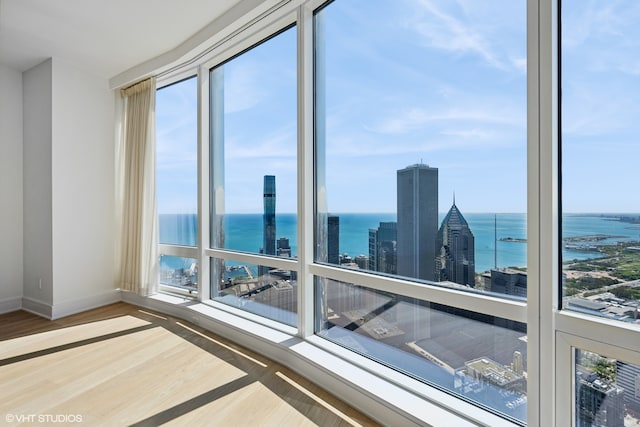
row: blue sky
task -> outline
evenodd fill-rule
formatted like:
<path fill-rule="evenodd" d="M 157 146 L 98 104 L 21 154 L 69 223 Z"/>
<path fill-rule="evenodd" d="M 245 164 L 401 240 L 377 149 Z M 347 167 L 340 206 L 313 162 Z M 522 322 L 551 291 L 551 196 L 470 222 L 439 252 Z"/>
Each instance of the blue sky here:
<path fill-rule="evenodd" d="M 320 48 L 326 57 L 324 69 L 318 70 L 326 87 L 326 180 L 328 209 L 332 212 L 396 212 L 396 171 L 419 161 L 439 169 L 439 211 L 447 211 L 455 191 L 457 204 L 463 212 L 526 212 L 526 0 L 396 0 L 338 0 L 323 10 L 324 34 Z M 640 21 L 640 3 L 565 0 L 563 16 L 563 78 L 564 207 L 571 212 L 640 212 L 640 200 L 632 196 L 640 179 L 637 164 L 640 150 L 635 129 L 639 114 L 640 36 L 635 24 Z M 225 64 L 225 208 L 227 212 L 262 213 L 262 176 L 276 174 L 278 212 L 296 211 L 296 92 L 295 27 Z M 195 82 L 188 82 L 158 91 L 158 134 L 159 212 L 195 212 L 195 115 Z"/>
<path fill-rule="evenodd" d="M 563 21 L 563 160 L 564 166 L 563 175 L 564 185 L 563 202 L 566 210 L 574 212 L 640 212 L 640 199 L 638 191 L 640 180 L 640 44 L 640 1 L 600 1 L 564 0 Z"/>
<path fill-rule="evenodd" d="M 158 212 L 162 214 L 169 213 L 197 213 L 197 82 L 195 78 L 189 79 L 156 91 L 156 156 L 157 196 Z"/>
<path fill-rule="evenodd" d="M 396 170 L 420 162 L 439 168 L 439 211 L 448 211 L 455 191 L 457 205 L 465 212 L 524 212 L 526 205 L 526 25 L 524 1 L 478 2 L 406 1 L 394 2 L 343 1 L 326 8 L 327 154 L 327 189 L 329 210 L 339 212 L 360 210 L 396 212 Z M 352 187 L 345 201 L 336 193 L 341 184 L 340 170 L 351 171 L 346 180 Z M 361 10 L 376 10 L 372 20 Z"/>

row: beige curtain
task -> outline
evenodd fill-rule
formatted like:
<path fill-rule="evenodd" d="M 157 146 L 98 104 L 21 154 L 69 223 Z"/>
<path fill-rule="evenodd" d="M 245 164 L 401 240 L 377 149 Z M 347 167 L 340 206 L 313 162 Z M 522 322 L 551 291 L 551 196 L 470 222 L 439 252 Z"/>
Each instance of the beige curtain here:
<path fill-rule="evenodd" d="M 151 78 L 121 91 L 120 136 L 117 152 L 117 168 L 118 180 L 117 185 L 120 232 L 119 253 L 119 277 L 117 287 L 123 290 L 134 292 L 141 295 L 149 295 L 156 291 L 158 279 L 158 258 L 157 254 L 158 230 L 158 221 L 156 211 L 155 165 L 155 79 Z"/>

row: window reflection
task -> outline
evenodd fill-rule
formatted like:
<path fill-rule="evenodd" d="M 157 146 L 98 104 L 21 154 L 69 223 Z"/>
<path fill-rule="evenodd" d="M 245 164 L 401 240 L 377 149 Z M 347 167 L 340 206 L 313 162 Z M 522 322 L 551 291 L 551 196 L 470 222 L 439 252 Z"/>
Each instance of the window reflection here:
<path fill-rule="evenodd" d="M 316 288 L 317 314 L 317 333 L 356 352 L 478 404 L 489 407 L 504 416 L 519 421 L 525 421 L 527 404 L 526 391 L 527 351 L 526 326 L 521 323 L 394 294 L 323 278 L 317 278 Z"/>
<path fill-rule="evenodd" d="M 162 255 L 160 258 L 160 271 L 159 284 L 178 289 L 185 290 L 191 293 L 197 292 L 198 282 L 198 264 L 196 259 L 179 257 L 175 256 Z"/>
<path fill-rule="evenodd" d="M 580 349 L 575 349 L 575 385 L 576 427 L 593 427 L 598 426 L 615 427 L 630 427 L 640 425 L 640 367 L 636 365 Z"/>
<path fill-rule="evenodd" d="M 211 265 L 212 283 L 215 287 L 212 291 L 215 300 L 270 319 L 293 326 L 297 326 L 297 292 L 298 288 L 296 272 L 262 266 L 231 260 L 224 260 L 212 258 Z"/>

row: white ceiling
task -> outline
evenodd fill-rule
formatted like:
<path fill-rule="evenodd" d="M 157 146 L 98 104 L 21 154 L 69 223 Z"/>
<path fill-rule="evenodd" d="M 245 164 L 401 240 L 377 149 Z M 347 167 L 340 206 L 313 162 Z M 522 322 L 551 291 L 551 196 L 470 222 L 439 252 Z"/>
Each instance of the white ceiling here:
<path fill-rule="evenodd" d="M 179 45 L 242 0 L 0 0 L 0 63 L 23 72 L 51 56 L 72 62 L 99 76 L 108 79 L 132 67 L 157 56 Z"/>

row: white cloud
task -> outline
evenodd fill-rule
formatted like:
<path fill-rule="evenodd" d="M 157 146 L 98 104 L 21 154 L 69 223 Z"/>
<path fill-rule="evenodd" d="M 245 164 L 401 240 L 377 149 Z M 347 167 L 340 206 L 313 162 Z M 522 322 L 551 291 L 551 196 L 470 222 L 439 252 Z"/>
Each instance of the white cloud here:
<path fill-rule="evenodd" d="M 260 84 L 260 76 L 258 72 L 260 68 L 259 64 L 250 64 L 249 61 L 241 67 L 233 67 L 233 72 L 226 72 L 224 75 L 224 110 L 225 114 L 243 111 L 250 109 L 259 104 L 261 100 L 267 96 L 268 94 L 263 85 Z"/>
<path fill-rule="evenodd" d="M 276 131 L 271 134 L 257 137 L 249 143 L 241 143 L 237 140 L 232 140 L 226 141 L 225 148 L 225 156 L 227 160 L 267 158 L 282 157 L 295 159 L 296 155 L 296 133 L 295 128 L 284 128 Z"/>
<path fill-rule="evenodd" d="M 562 42 L 563 48 L 574 48 L 584 44 L 588 40 L 605 36 L 620 35 L 620 29 L 624 26 L 625 17 L 616 10 L 617 6 L 613 3 L 603 5 L 603 3 L 590 1 L 584 2 L 580 0 L 580 6 L 577 7 L 570 4 L 563 5 L 562 24 L 563 28 L 562 37 Z"/>
<path fill-rule="evenodd" d="M 465 139 L 483 140 L 487 140 L 495 136 L 495 132 L 475 128 L 466 130 L 462 129 L 447 129 L 440 132 L 443 135 L 459 137 Z"/>
<path fill-rule="evenodd" d="M 494 51 L 490 41 L 476 28 L 470 23 L 465 21 L 463 15 L 459 18 L 445 12 L 439 8 L 430 0 L 417 0 L 420 7 L 429 17 L 409 24 L 421 36 L 423 41 L 427 46 L 461 54 L 471 53 L 479 56 L 489 65 L 496 68 L 505 68 L 505 64 Z"/>
<path fill-rule="evenodd" d="M 374 132 L 386 134 L 402 134 L 422 129 L 437 123 L 450 122 L 460 122 L 465 123 L 474 122 L 478 122 L 486 124 L 517 125 L 522 122 L 512 111 L 487 108 L 479 109 L 451 108 L 444 111 L 435 112 L 429 109 L 421 108 L 413 108 L 402 112 L 371 126 L 367 126 L 367 130 Z M 463 125 L 463 129 L 469 125 Z"/>
<path fill-rule="evenodd" d="M 359 134 L 355 132 L 344 134 L 331 138 L 327 151 L 327 156 L 333 157 L 362 159 L 383 158 L 388 161 L 393 159 L 397 160 L 401 157 L 408 155 L 418 159 L 425 153 L 448 153 L 455 151 L 468 153 L 472 150 L 486 150 L 498 147 L 502 148 L 518 142 L 518 138 L 513 138 L 509 135 L 492 135 L 488 132 L 477 130 L 447 130 L 440 132 L 435 132 L 430 135 L 423 135 L 419 137 L 393 139 L 372 137 L 367 138 L 365 134 Z"/>
<path fill-rule="evenodd" d="M 564 82 L 563 89 L 563 102 L 562 129 L 564 134 L 575 136 L 592 136 L 599 135 L 613 137 L 621 132 L 635 133 L 638 110 L 636 99 L 639 92 L 632 87 L 621 86 L 615 81 L 611 79 L 597 83 L 589 79 L 585 82 L 572 80 Z"/>
<path fill-rule="evenodd" d="M 527 69 L 527 58 L 525 57 L 512 57 L 514 58 L 510 58 L 511 65 L 516 69 L 524 73 L 526 73 Z"/>
<path fill-rule="evenodd" d="M 633 76 L 640 76 L 640 62 L 634 58 L 627 58 L 625 55 L 624 59 L 625 61 L 618 65 L 618 71 Z"/>

